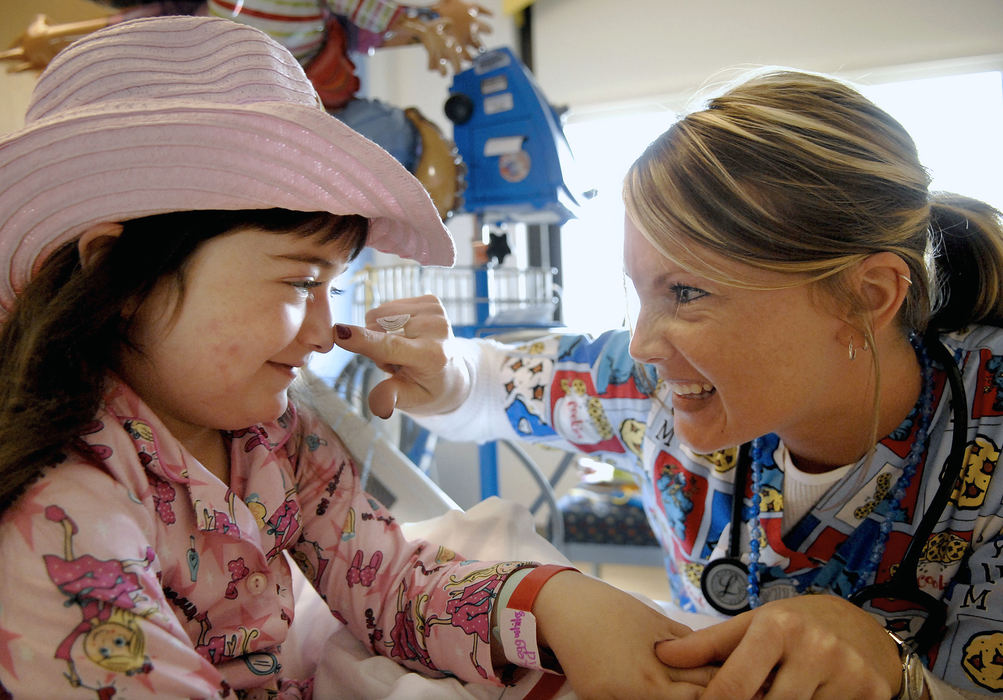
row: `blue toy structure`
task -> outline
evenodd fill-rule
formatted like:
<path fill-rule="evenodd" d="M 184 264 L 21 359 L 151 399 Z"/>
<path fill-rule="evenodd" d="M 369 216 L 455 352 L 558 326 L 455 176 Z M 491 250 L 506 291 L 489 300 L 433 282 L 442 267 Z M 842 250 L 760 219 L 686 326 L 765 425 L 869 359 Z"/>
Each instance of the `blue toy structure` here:
<path fill-rule="evenodd" d="M 445 107 L 446 116 L 454 123 L 453 140 L 467 169 L 466 182 L 461 211 L 481 215 L 485 222 L 516 222 L 560 225 L 574 216 L 580 202 L 565 182 L 571 171 L 572 156 L 560 124 L 559 115 L 546 100 L 531 74 L 510 49 L 503 47 L 478 55 L 470 68 L 455 75 Z"/>

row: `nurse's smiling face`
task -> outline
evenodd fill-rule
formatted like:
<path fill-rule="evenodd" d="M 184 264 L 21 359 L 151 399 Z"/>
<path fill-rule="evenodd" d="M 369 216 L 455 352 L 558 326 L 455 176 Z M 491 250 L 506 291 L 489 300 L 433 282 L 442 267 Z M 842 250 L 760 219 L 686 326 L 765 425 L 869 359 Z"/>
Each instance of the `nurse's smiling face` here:
<path fill-rule="evenodd" d="M 679 262 L 660 253 L 628 219 L 625 234 L 625 265 L 641 303 L 629 351 L 636 360 L 654 365 L 670 389 L 675 432 L 682 442 L 700 453 L 733 446 L 774 431 L 791 442 L 799 442 L 825 426 L 834 406 L 840 404 L 839 388 L 846 359 L 845 347 L 834 341 L 845 324 L 822 305 L 806 284 L 791 285 L 791 275 L 760 270 L 703 250 L 700 256 L 733 279 L 745 280 L 757 289 L 737 288 L 688 271 Z"/>

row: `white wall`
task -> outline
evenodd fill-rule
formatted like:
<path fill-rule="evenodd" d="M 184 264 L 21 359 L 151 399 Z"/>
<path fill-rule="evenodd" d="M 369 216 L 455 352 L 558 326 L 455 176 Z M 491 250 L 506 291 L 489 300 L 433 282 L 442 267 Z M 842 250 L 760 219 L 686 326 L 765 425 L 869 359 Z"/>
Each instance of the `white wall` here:
<path fill-rule="evenodd" d="M 675 0 L 539 0 L 534 6 L 534 73 L 552 103 L 575 107 L 653 95 L 689 93 L 720 70 L 744 64 L 775 64 L 825 72 L 862 75 L 870 68 L 1003 53 L 1003 3 L 998 0 L 837 0 L 759 0 L 707 0 L 698 3 Z"/>

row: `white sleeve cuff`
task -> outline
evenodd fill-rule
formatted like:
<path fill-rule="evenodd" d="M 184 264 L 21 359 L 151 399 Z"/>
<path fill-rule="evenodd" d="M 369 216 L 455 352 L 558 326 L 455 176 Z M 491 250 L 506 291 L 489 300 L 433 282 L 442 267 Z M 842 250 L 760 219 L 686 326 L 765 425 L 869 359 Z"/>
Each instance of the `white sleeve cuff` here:
<path fill-rule="evenodd" d="M 465 400 L 451 412 L 434 415 L 423 415 L 409 414 L 418 424 L 442 438 L 450 441 L 482 443 L 497 439 L 514 439 L 518 437 L 506 418 L 503 410 L 505 398 L 501 374 L 503 362 L 510 348 L 495 341 L 484 339 L 454 338 L 452 342 L 456 360 L 465 364 L 469 377 L 469 392 Z"/>

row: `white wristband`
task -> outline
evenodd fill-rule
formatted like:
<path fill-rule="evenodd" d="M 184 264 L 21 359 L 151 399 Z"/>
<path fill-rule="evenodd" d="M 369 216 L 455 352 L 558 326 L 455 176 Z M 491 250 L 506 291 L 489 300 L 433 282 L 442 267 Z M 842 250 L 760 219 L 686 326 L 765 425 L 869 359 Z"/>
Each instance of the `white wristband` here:
<path fill-rule="evenodd" d="M 508 578 L 500 593 L 497 614 L 497 634 L 502 643 L 506 659 L 521 667 L 558 674 L 562 673 L 560 666 L 552 652 L 546 649 L 542 656 L 537 641 L 536 619 L 530 610 L 539 590 L 553 575 L 574 568 L 561 565 L 543 565 L 518 571 Z"/>

